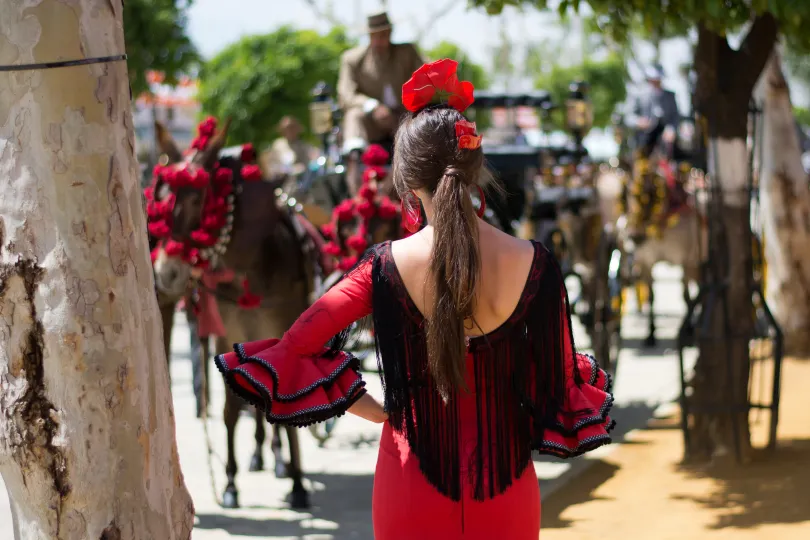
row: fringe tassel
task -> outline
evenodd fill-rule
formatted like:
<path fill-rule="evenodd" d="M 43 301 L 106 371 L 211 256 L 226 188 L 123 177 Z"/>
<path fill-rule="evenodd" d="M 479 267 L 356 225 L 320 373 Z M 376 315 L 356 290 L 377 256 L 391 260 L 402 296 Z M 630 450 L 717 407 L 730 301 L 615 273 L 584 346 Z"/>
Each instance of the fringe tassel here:
<path fill-rule="evenodd" d="M 575 365 L 573 336 L 570 321 L 570 310 L 560 270 L 550 253 L 540 245 L 522 298 L 512 318 L 500 329 L 484 337 L 469 340 L 472 359 L 468 371 L 470 393 L 452 392 L 446 401 L 441 398 L 428 369 L 424 321 L 406 291 L 390 254 L 390 243 L 375 246 L 366 252 L 357 265 L 373 256 L 373 318 L 376 349 L 384 393 L 384 404 L 392 429 L 404 434 L 425 478 L 441 493 L 455 501 L 461 501 L 465 484 L 470 487 L 472 499 L 481 501 L 504 492 L 524 471 L 531 461 L 533 441 L 542 440 L 545 426 L 558 424 L 557 415 L 566 410 L 566 365 Z M 349 333 L 348 329 L 333 339 L 330 345 L 336 352 L 345 346 Z M 462 409 L 475 415 L 476 423 L 461 423 Z M 581 374 L 574 368 L 574 383 L 581 386 Z"/>

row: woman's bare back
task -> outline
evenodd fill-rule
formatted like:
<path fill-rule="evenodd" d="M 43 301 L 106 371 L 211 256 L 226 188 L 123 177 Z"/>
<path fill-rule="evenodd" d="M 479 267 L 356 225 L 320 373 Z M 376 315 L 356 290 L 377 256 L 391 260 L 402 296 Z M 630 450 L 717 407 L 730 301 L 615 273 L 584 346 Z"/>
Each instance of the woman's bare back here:
<path fill-rule="evenodd" d="M 522 295 L 533 262 L 535 250 L 531 242 L 515 238 L 478 219 L 479 229 L 479 246 L 481 258 L 481 273 L 473 321 L 465 321 L 466 335 L 473 336 L 486 334 L 498 328 L 512 315 Z M 392 243 L 392 254 L 399 273 L 411 298 L 423 315 L 429 317 L 434 301 L 428 283 L 428 269 L 433 240 L 433 228 L 429 226 L 410 237 Z"/>

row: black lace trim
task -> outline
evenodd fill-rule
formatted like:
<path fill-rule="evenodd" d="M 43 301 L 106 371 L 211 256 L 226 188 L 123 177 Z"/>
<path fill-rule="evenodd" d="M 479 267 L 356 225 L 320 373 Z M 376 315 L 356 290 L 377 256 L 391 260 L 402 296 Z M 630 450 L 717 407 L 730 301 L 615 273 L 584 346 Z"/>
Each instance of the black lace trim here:
<path fill-rule="evenodd" d="M 271 423 L 277 423 L 297 427 L 304 427 L 336 417 L 340 417 L 358 400 L 366 393 L 365 387 L 365 381 L 359 378 L 352 385 L 346 395 L 329 404 L 320 405 L 297 411 L 293 414 L 277 415 L 272 412 L 272 406 L 274 399 L 280 402 L 285 401 L 273 396 L 271 391 L 265 385 L 239 366 L 232 369 L 228 368 L 223 355 L 216 355 L 215 363 L 231 390 L 248 403 L 264 411 L 266 419 Z M 349 366 L 359 374 L 359 361 L 349 354 L 349 358 L 320 386 L 326 386 L 336 380 Z M 237 374 L 247 380 L 257 393 L 244 388 L 235 378 Z M 277 385 L 277 375 L 271 370 L 275 381 Z M 265 362 L 260 365 L 266 367 Z"/>
<path fill-rule="evenodd" d="M 614 397 L 611 392 L 612 388 L 613 380 L 611 375 L 600 368 L 594 357 L 588 354 L 577 353 L 578 355 L 587 358 L 591 366 L 591 375 L 587 384 L 594 387 L 600 372 L 604 375 L 605 383 L 602 388 L 597 388 L 607 394 L 604 401 L 600 407 L 597 414 L 592 414 L 591 410 L 587 411 L 588 416 L 577 421 L 571 429 L 565 428 L 563 424 L 557 421 L 550 423 L 547 428 L 560 434 L 567 437 L 573 437 L 584 428 L 605 423 L 610 410 L 614 403 Z"/>
<path fill-rule="evenodd" d="M 613 381 L 611 375 L 600 368 L 598 363 L 592 355 L 579 353 L 579 355 L 587 358 L 590 364 L 591 374 L 588 384 L 593 387 L 598 379 L 600 372 L 604 375 L 605 382 L 601 390 L 607 394 L 598 414 L 583 419 L 577 422 L 571 430 L 566 429 L 558 422 L 549 425 L 548 429 L 567 437 L 575 437 L 582 429 L 595 425 L 604 425 L 605 432 L 609 433 L 614 429 L 616 424 L 614 420 L 608 421 L 609 413 L 614 403 L 614 398 L 611 392 Z M 534 443 L 532 448 L 539 453 L 551 455 L 562 458 L 574 458 L 602 446 L 612 443 L 612 438 L 606 434 L 601 434 L 580 440 L 575 448 L 570 447 L 553 441 L 541 440 Z"/>
<path fill-rule="evenodd" d="M 299 390 L 292 394 L 283 394 L 276 391 L 274 395 L 274 399 L 280 402 L 290 402 L 305 396 L 317 389 L 321 387 L 328 388 L 349 366 L 359 374 L 360 370 L 360 363 L 352 354 L 343 352 L 345 359 L 337 369 L 327 376 L 317 380 L 305 388 Z M 233 347 L 242 365 L 251 362 L 259 364 L 269 372 L 277 389 L 279 386 L 279 379 L 278 374 L 274 366 L 261 357 L 255 356 L 249 356 L 245 353 L 243 344 L 239 343 Z"/>
<path fill-rule="evenodd" d="M 550 455 L 564 459 L 575 458 L 595 449 L 612 443 L 611 437 L 605 433 L 601 435 L 595 436 L 580 440 L 578 446 L 573 449 L 561 444 L 549 441 L 543 441 L 536 445 L 535 449 L 538 453 Z M 612 430 L 616 423 L 612 422 L 605 428 L 607 432 Z"/>

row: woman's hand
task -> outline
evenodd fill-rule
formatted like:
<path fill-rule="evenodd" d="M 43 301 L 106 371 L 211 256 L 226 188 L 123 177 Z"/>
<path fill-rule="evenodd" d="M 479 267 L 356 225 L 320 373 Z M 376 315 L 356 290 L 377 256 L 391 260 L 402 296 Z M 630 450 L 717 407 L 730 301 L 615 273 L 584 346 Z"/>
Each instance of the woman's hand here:
<path fill-rule="evenodd" d="M 382 423 L 386 421 L 388 416 L 381 405 L 371 396 L 367 392 L 347 410 L 349 412 L 374 423 Z"/>

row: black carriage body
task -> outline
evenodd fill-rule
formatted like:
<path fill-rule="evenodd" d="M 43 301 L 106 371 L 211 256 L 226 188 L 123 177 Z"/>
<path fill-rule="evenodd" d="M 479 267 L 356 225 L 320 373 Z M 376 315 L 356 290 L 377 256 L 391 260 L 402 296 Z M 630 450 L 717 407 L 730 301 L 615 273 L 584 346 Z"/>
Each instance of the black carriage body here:
<path fill-rule="evenodd" d="M 555 221 L 559 206 L 549 201 L 534 200 L 531 208 L 526 208 L 527 198 L 526 191 L 531 188 L 537 173 L 543 169 L 543 162 L 580 164 L 588 161 L 588 155 L 580 140 L 575 138 L 566 146 L 534 146 L 527 144 L 516 144 L 510 141 L 492 144 L 485 136 L 483 149 L 487 164 L 505 190 L 504 196 L 490 190 L 487 196 L 487 204 L 495 213 L 500 224 L 505 231 L 514 232 L 516 222 L 520 220 L 528 209 L 534 221 L 543 220 Z M 551 111 L 559 108 L 552 100 L 548 92 L 540 90 L 520 93 L 483 91 L 475 91 L 475 101 L 471 108 L 474 117 L 477 112 L 500 108 L 530 107 L 536 109 L 541 117 L 547 117 Z M 567 194 L 566 205 L 581 206 L 582 201 L 578 201 L 576 194 Z"/>

